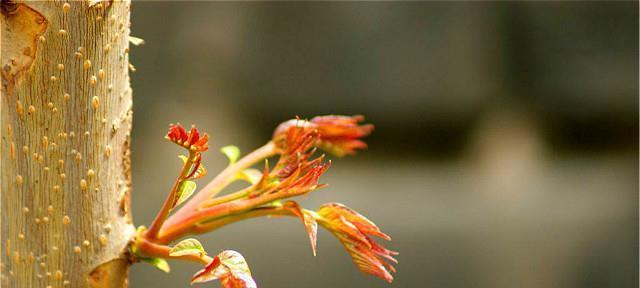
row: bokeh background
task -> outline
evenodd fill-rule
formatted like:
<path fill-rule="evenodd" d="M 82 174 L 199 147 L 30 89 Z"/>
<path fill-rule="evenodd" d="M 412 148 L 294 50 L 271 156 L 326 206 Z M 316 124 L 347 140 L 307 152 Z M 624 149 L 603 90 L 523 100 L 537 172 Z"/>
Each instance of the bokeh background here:
<path fill-rule="evenodd" d="M 330 2 L 225 3 L 217 2 L 134 2 L 132 20 L 133 35 L 146 39 L 146 45 L 132 48 L 135 121 L 133 135 L 134 219 L 137 225 L 149 224 L 160 206 L 178 170 L 177 148 L 162 139 L 169 122 L 194 123 L 212 135 L 212 148 L 204 157 L 211 176 L 227 164 L 216 148 L 233 143 L 246 152 L 266 142 L 277 123 L 293 117 L 335 113 L 364 115 L 377 129 L 369 139 L 370 149 L 355 156 L 337 160 L 323 180 L 331 186 L 298 200 L 310 209 L 329 201 L 341 201 L 368 216 L 395 238 L 387 246 L 401 252 L 395 282 L 391 285 L 359 273 L 338 242 L 328 232 L 319 232 L 319 255 L 313 258 L 302 226 L 296 219 L 254 219 L 199 237 L 211 254 L 228 248 L 243 252 L 260 287 L 638 287 L 638 2 Z M 131 274 L 132 287 L 186 287 L 197 265 L 173 262 L 170 276 L 145 265 L 135 265 Z"/>

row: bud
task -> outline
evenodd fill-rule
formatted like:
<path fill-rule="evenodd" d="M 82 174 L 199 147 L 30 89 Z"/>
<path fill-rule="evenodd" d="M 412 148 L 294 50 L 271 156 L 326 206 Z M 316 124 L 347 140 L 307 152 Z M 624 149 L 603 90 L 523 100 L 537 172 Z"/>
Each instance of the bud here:
<path fill-rule="evenodd" d="M 208 136 L 206 133 L 201 136 L 195 126 L 193 126 L 188 133 L 182 125 L 178 123 L 179 124 L 170 124 L 168 132 L 165 138 L 169 140 L 178 145 L 195 152 L 202 152 L 208 150 Z"/>
<path fill-rule="evenodd" d="M 358 139 L 368 136 L 373 131 L 374 127 L 372 124 L 358 125 L 359 122 L 364 121 L 364 117 L 360 115 L 351 116 L 328 115 L 330 116 L 322 116 L 314 117 L 310 122 L 316 126 L 320 135 L 320 139 L 318 143 L 318 147 L 328 152 L 340 157 L 349 154 L 355 154 L 355 150 L 367 148 L 366 143 Z"/>
<path fill-rule="evenodd" d="M 360 125 L 358 123 L 364 121 L 364 117 L 359 115 L 353 116 L 331 115 L 319 116 L 313 118 L 309 121 L 297 119 L 288 120 L 279 125 L 274 132 L 273 139 L 279 149 L 283 150 L 287 148 L 286 136 L 291 129 L 296 129 L 309 132 L 313 131 L 318 134 L 313 145 L 339 157 L 349 154 L 354 154 L 356 150 L 367 148 L 367 144 L 360 139 L 369 135 L 373 130 L 374 126 L 370 124 Z"/>

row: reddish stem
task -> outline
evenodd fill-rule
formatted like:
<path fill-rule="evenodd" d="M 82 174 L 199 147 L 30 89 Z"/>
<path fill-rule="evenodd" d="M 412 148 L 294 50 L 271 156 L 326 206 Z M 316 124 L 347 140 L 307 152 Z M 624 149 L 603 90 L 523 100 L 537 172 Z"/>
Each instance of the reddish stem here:
<path fill-rule="evenodd" d="M 251 186 L 235 192 L 203 201 L 198 207 L 198 209 L 201 209 L 233 201 L 247 196 L 255 190 L 256 185 L 251 185 Z"/>
<path fill-rule="evenodd" d="M 290 211 L 281 207 L 259 207 L 244 213 L 231 215 L 222 217 L 203 223 L 198 222 L 188 225 L 177 227 L 175 231 L 160 235 L 158 240 L 162 243 L 167 243 L 189 234 L 200 234 L 212 231 L 227 225 L 243 220 L 265 216 L 291 216 L 298 217 Z"/>
<path fill-rule="evenodd" d="M 173 226 L 182 226 L 185 218 L 194 211 L 199 210 L 198 206 L 203 202 L 213 197 L 232 182 L 236 179 L 237 175 L 243 170 L 266 158 L 276 155 L 274 143 L 270 141 L 267 144 L 248 154 L 235 163 L 227 167 L 202 189 L 198 192 L 180 208 L 175 213 L 169 217 L 165 223 L 161 234 L 166 234 L 163 230 L 173 230 Z"/>
<path fill-rule="evenodd" d="M 262 207 L 254 209 L 245 213 L 225 217 L 212 221 L 207 222 L 203 224 L 198 224 L 191 227 L 190 233 L 200 234 L 215 230 L 227 225 L 235 223 L 244 220 L 267 216 L 290 216 L 297 217 L 292 211 L 285 209 L 281 206 L 277 207 Z M 168 259 L 182 260 L 204 264 L 208 264 L 212 259 L 211 257 L 204 255 L 201 256 L 197 255 L 170 256 L 171 247 L 154 242 L 142 237 L 136 239 L 135 244 L 134 244 L 140 256 L 147 257 L 158 257 Z M 158 239 L 161 241 L 165 239 Z"/>
<path fill-rule="evenodd" d="M 165 225 L 158 235 L 158 239 L 159 243 L 168 243 L 176 239 L 189 234 L 191 230 L 197 223 L 209 220 L 221 218 L 223 217 L 248 211 L 261 205 L 289 196 L 287 193 L 275 193 L 273 194 L 263 195 L 259 197 L 248 199 L 242 199 L 209 207 L 205 207 L 179 217 L 175 225 Z"/>
<path fill-rule="evenodd" d="M 243 220 L 255 218 L 265 216 L 292 216 L 297 217 L 294 213 L 281 207 L 261 207 L 242 214 L 225 217 L 215 220 L 193 226 L 190 232 L 196 234 L 200 234 L 212 231 L 227 225 Z"/>

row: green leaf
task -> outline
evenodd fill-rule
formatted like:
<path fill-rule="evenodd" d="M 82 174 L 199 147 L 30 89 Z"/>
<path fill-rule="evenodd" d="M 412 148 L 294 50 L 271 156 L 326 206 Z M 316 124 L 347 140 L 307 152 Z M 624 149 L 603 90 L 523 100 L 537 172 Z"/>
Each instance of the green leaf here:
<path fill-rule="evenodd" d="M 139 258 L 143 261 L 148 263 L 158 269 L 166 273 L 170 273 L 170 269 L 169 265 L 166 260 L 165 260 L 161 258 Z"/>
<path fill-rule="evenodd" d="M 240 156 L 240 152 L 239 148 L 233 145 L 229 145 L 221 148 L 220 151 L 229 159 L 230 163 L 230 164 L 234 164 Z"/>
<path fill-rule="evenodd" d="M 132 36 L 129 36 L 129 42 L 132 44 L 136 46 L 142 45 L 146 42 L 141 38 L 136 37 Z"/>
<path fill-rule="evenodd" d="M 198 240 L 191 238 L 182 241 L 177 244 L 173 247 L 171 249 L 169 253 L 170 256 L 199 255 L 200 256 L 206 254 L 201 244 Z"/>
<path fill-rule="evenodd" d="M 248 182 L 251 184 L 255 184 L 259 182 L 262 178 L 264 173 L 257 169 L 251 168 L 243 170 L 240 174 L 239 172 L 238 178 L 239 178 Z"/>
<path fill-rule="evenodd" d="M 185 201 L 192 195 L 195 190 L 197 186 L 195 182 L 187 180 L 188 181 L 183 181 L 180 186 L 178 193 L 178 199 L 174 207 L 179 205 Z"/>

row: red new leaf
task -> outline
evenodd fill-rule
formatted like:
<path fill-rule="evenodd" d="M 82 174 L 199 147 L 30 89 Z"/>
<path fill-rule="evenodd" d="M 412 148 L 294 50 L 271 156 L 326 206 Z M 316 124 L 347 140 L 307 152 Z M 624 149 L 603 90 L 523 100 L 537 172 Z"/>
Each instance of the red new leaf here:
<path fill-rule="evenodd" d="M 183 147 L 190 150 L 197 152 L 202 152 L 208 150 L 208 136 L 205 132 L 201 137 L 199 132 L 195 126 L 193 126 L 188 133 L 185 129 L 181 124 L 170 124 L 168 133 L 165 137 L 174 143 Z"/>
<path fill-rule="evenodd" d="M 313 216 L 306 211 L 302 209 L 297 202 L 292 201 L 288 201 L 284 203 L 285 209 L 288 209 L 300 219 L 304 225 L 308 235 L 314 256 L 316 255 L 317 231 L 318 224 Z"/>
<path fill-rule="evenodd" d="M 257 286 L 251 275 L 249 268 L 243 256 L 238 252 L 231 250 L 225 250 L 219 254 L 208 264 L 194 275 L 190 284 L 208 282 L 219 278 L 223 288 L 257 288 Z"/>
<path fill-rule="evenodd" d="M 387 240 L 391 240 L 389 236 L 381 232 L 379 228 L 371 221 L 362 215 L 347 207 L 338 203 L 329 203 L 322 206 L 316 213 L 322 218 L 317 221 L 335 235 L 341 242 L 346 250 L 351 256 L 353 261 L 362 272 L 374 275 L 387 281 L 392 283 L 393 277 L 391 273 L 395 272 L 395 268 L 390 264 L 384 261 L 383 259 L 396 263 L 398 261 L 393 257 L 399 253 L 387 249 L 375 242 L 369 235 L 373 235 Z"/>

